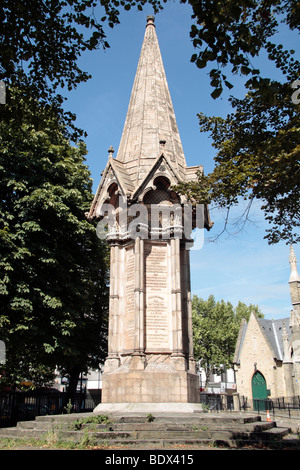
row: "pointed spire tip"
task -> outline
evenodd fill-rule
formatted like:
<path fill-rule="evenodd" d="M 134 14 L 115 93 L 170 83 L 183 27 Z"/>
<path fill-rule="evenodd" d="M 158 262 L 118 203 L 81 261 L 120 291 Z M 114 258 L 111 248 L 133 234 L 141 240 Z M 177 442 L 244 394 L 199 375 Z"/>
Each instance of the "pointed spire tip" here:
<path fill-rule="evenodd" d="M 297 270 L 297 262 L 293 247 L 294 246 L 290 245 L 290 250 L 289 261 L 291 268 L 291 272 L 289 282 L 297 281 L 298 282 L 300 281 L 300 277 Z"/>

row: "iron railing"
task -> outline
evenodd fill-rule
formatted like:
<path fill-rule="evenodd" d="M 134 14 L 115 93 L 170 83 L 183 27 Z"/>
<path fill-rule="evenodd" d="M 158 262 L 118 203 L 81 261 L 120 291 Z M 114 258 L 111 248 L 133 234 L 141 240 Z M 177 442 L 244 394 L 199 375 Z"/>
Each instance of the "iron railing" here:
<path fill-rule="evenodd" d="M 16 391 L 9 391 L 5 392 L 0 392 L 0 427 L 11 426 L 15 426 L 18 421 L 34 420 L 36 416 L 47 415 L 53 415 L 72 412 L 83 412 L 92 411 L 99 402 L 94 400 L 89 396 L 84 393 L 77 393 L 71 408 L 69 403 L 69 399 L 66 392 L 53 391 L 49 392 L 45 391 L 30 391 L 26 392 Z"/>
<path fill-rule="evenodd" d="M 233 396 L 229 395 L 225 396 L 225 395 L 209 393 L 201 392 L 200 395 L 200 402 L 203 406 L 203 407 L 208 409 L 212 411 L 229 411 L 233 410 Z"/>
<path fill-rule="evenodd" d="M 259 413 L 268 411 L 274 415 L 278 414 L 283 413 L 289 417 L 295 412 L 300 414 L 300 396 L 292 397 L 266 398 L 268 399 L 256 399 L 252 400 L 247 397 L 241 396 L 239 398 L 239 404 L 240 410 L 247 411 L 251 410 L 256 411 Z"/>

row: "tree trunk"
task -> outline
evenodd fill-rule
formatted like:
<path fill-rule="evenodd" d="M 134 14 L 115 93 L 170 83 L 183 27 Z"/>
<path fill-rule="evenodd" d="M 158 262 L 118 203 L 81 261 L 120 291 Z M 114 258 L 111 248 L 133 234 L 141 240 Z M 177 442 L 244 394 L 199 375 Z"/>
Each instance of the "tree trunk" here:
<path fill-rule="evenodd" d="M 75 365 L 71 368 L 70 373 L 69 385 L 67 391 L 67 404 L 70 400 L 73 406 L 74 405 L 76 390 L 79 377 L 81 370 L 80 366 L 79 365 Z"/>

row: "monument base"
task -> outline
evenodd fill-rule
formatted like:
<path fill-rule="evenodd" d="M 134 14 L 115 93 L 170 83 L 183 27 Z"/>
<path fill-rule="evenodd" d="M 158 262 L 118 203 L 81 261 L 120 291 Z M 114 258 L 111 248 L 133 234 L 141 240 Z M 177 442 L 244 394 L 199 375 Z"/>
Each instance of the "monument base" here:
<path fill-rule="evenodd" d="M 185 370 L 169 371 L 137 370 L 132 370 L 122 371 L 118 371 L 108 372 L 103 374 L 102 389 L 102 404 L 107 403 L 113 404 L 120 403 L 155 403 L 159 404 L 164 403 L 200 403 L 199 379 L 197 375 Z"/>
<path fill-rule="evenodd" d="M 203 412 L 202 404 L 198 403 L 100 403 L 93 411 L 100 414 L 107 413 L 117 414 L 138 413 L 145 413 L 149 414 L 158 413 L 170 413 L 174 414 L 183 413 L 196 413 Z"/>

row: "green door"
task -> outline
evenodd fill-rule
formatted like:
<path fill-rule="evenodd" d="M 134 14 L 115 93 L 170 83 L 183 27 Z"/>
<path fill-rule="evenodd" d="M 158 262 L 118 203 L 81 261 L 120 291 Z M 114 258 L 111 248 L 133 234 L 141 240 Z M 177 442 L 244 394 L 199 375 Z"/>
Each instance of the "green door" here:
<path fill-rule="evenodd" d="M 252 388 L 253 404 L 254 410 L 260 411 L 261 410 L 266 410 L 267 408 L 267 402 L 268 397 L 266 381 L 263 375 L 258 371 L 256 372 L 255 372 L 252 378 Z"/>

